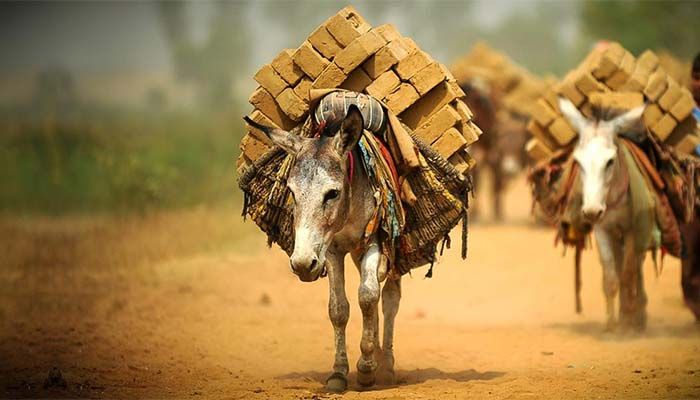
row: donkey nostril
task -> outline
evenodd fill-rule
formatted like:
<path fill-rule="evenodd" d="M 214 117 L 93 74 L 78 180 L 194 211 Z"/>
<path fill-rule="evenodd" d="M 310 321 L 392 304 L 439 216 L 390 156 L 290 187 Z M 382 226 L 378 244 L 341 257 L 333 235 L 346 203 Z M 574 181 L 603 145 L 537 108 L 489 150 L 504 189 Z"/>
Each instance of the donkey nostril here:
<path fill-rule="evenodd" d="M 316 266 L 318 262 L 316 258 L 314 258 L 311 263 L 309 267 L 309 268 L 310 271 L 314 270 L 314 269 Z"/>

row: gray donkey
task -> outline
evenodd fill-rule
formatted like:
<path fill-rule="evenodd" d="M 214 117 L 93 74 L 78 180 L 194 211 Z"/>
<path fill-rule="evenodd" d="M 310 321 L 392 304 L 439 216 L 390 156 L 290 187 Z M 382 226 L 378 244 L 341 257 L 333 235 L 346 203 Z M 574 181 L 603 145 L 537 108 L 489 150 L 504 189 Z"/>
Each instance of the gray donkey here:
<path fill-rule="evenodd" d="M 593 226 L 594 235 L 598 245 L 600 260 L 603 267 L 603 284 L 607 310 L 607 329 L 612 330 L 616 325 L 614 305 L 616 295 L 619 291 L 621 328 L 643 330 L 646 326 L 646 309 L 647 299 L 643 283 L 642 264 L 652 238 L 648 210 L 635 210 L 633 203 L 634 192 L 630 185 L 634 174 L 641 174 L 633 163 L 625 162 L 626 155 L 619 144 L 618 134 L 624 132 L 639 121 L 645 106 L 640 106 L 608 121 L 599 119 L 591 120 L 584 117 L 570 101 L 560 98 L 560 109 L 580 136 L 572 155 L 580 171 L 582 202 L 580 212 L 584 222 Z"/>
<path fill-rule="evenodd" d="M 387 263 L 380 250 L 377 236 L 367 242 L 362 236 L 375 208 L 375 200 L 365 170 L 357 168 L 351 182 L 349 178 L 348 155 L 353 150 L 363 134 L 363 119 L 358 107 L 351 105 L 336 135 L 316 138 L 304 138 L 286 131 L 263 126 L 247 118 L 249 124 L 265 133 L 274 144 L 296 158 L 287 181 L 294 200 L 294 249 L 290 258 L 291 270 L 304 282 L 314 281 L 327 272 L 330 287 L 329 312 L 335 335 L 335 360 L 332 374 L 327 378 L 326 388 L 331 391 L 346 391 L 349 367 L 346 349 L 345 331 L 349 316 L 349 305 L 345 290 L 344 256 L 350 253 L 359 271 L 361 279 L 358 294 L 363 320 L 360 358 L 357 363 L 358 381 L 363 387 L 375 384 L 375 373 L 380 363 L 393 377 L 393 333 L 395 317 L 398 311 L 401 294 L 400 278 L 387 278 Z M 381 294 L 384 319 L 383 343 L 380 348 L 378 326 L 378 304 L 380 297 L 380 282 L 385 281 Z"/>

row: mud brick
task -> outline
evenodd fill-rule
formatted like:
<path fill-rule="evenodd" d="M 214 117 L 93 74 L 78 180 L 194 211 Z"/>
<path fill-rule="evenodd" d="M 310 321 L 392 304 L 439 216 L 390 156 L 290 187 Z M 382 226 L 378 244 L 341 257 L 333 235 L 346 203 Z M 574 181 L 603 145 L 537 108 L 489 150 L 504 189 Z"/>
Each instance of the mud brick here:
<path fill-rule="evenodd" d="M 638 64 L 633 73 L 625 84 L 621 88 L 621 90 L 626 91 L 643 92 L 649 79 L 649 71 L 642 67 Z"/>
<path fill-rule="evenodd" d="M 472 120 L 468 122 L 459 122 L 457 126 L 465 140 L 467 146 L 471 145 L 477 141 L 483 132 L 481 130 Z"/>
<path fill-rule="evenodd" d="M 554 120 L 549 127 L 549 131 L 553 137 L 560 146 L 565 146 L 575 139 L 577 135 L 576 131 L 575 131 L 563 117 L 559 117 Z"/>
<path fill-rule="evenodd" d="M 286 81 L 275 71 L 271 65 L 266 64 L 257 71 L 254 78 L 260 85 L 273 95 L 273 97 L 279 95 L 288 85 Z"/>
<path fill-rule="evenodd" d="M 283 129 L 288 130 L 294 127 L 297 124 L 287 116 L 277 103 L 272 95 L 268 91 L 261 87 L 259 87 L 250 95 L 249 102 L 269 119 L 273 121 L 277 126 Z"/>
<path fill-rule="evenodd" d="M 666 74 L 660 70 L 655 71 L 657 72 L 652 73 L 643 92 L 649 101 L 656 102 L 662 95 L 665 91 L 667 87 L 667 81 Z"/>
<path fill-rule="evenodd" d="M 577 107 L 584 103 L 586 99 L 584 95 L 577 89 L 573 81 L 569 81 L 564 83 L 559 87 L 559 91 L 563 96 L 571 101 Z"/>
<path fill-rule="evenodd" d="M 654 104 L 650 104 L 646 106 L 646 107 L 642 115 L 642 119 L 644 123 L 644 125 L 650 129 L 662 118 L 664 114 L 658 105 Z"/>
<path fill-rule="evenodd" d="M 337 13 L 337 14 L 342 16 L 353 24 L 353 26 L 362 26 L 369 25 L 368 23 L 356 9 L 352 6 L 346 6 Z"/>
<path fill-rule="evenodd" d="M 649 73 L 653 72 L 658 68 L 659 64 L 659 59 L 657 55 L 653 51 L 649 50 L 645 50 L 637 59 L 637 67 L 645 70 Z"/>
<path fill-rule="evenodd" d="M 310 90 L 313 86 L 313 81 L 305 77 L 301 80 L 299 82 L 294 88 L 294 92 L 303 100 L 308 103 L 310 100 Z"/>
<path fill-rule="evenodd" d="M 330 34 L 325 26 L 321 25 L 307 38 L 309 42 L 321 55 L 329 60 L 336 56 L 336 54 L 342 50 L 341 44 Z"/>
<path fill-rule="evenodd" d="M 414 87 L 407 83 L 403 83 L 385 98 L 385 102 L 388 108 L 396 114 L 400 113 L 417 101 L 420 97 L 418 93 Z"/>
<path fill-rule="evenodd" d="M 313 82 L 313 89 L 331 88 L 335 88 L 339 86 L 344 82 L 347 77 L 339 67 L 334 63 L 336 62 L 331 62 Z"/>
<path fill-rule="evenodd" d="M 668 77 L 667 82 L 667 88 L 663 95 L 659 98 L 658 103 L 661 108 L 665 111 L 669 111 L 682 96 L 682 91 L 679 85 L 675 81 Z"/>
<path fill-rule="evenodd" d="M 408 80 L 419 71 L 433 62 L 433 59 L 426 53 L 419 50 L 400 61 L 394 68 L 394 69 L 402 80 Z"/>
<path fill-rule="evenodd" d="M 380 35 L 374 31 L 370 31 L 363 34 L 353 41 L 336 55 L 334 61 L 343 72 L 348 74 L 360 65 L 371 56 L 383 47 L 386 43 Z"/>
<path fill-rule="evenodd" d="M 363 69 L 357 68 L 348 76 L 341 86 L 341 88 L 357 92 L 362 92 L 372 83 L 372 79 L 367 75 Z"/>
<path fill-rule="evenodd" d="M 240 146 L 242 151 L 246 158 L 250 160 L 256 160 L 272 148 L 264 143 L 260 141 L 253 136 L 249 134 L 244 136 L 241 142 Z M 248 128 L 252 130 L 254 128 Z"/>
<path fill-rule="evenodd" d="M 468 123 L 474 132 L 475 134 L 476 132 L 477 136 L 481 136 L 483 133 L 483 132 L 479 126 L 474 123 L 474 121 L 473 120 Z"/>
<path fill-rule="evenodd" d="M 342 47 L 346 47 L 354 40 L 370 30 L 371 27 L 365 22 L 358 22 L 357 20 L 347 19 L 339 13 L 329 19 L 326 24 L 326 28 L 328 31 Z"/>
<path fill-rule="evenodd" d="M 432 144 L 433 149 L 445 158 L 449 158 L 453 154 L 466 146 L 467 142 L 460 132 L 455 128 L 450 128 L 438 139 Z"/>
<path fill-rule="evenodd" d="M 675 146 L 676 150 L 682 154 L 694 154 L 695 150 L 700 144 L 700 137 L 694 134 L 689 135 L 685 135 Z"/>
<path fill-rule="evenodd" d="M 559 147 L 549 133 L 540 125 L 534 120 L 530 120 L 526 127 L 527 131 L 535 138 L 536 138 L 546 146 L 551 149 L 555 149 Z"/>
<path fill-rule="evenodd" d="M 607 109 L 623 111 L 627 111 L 644 104 L 644 99 L 642 94 L 637 92 L 602 92 L 600 93 L 594 93 L 589 99 L 589 100 L 593 107 L 600 109 Z"/>
<path fill-rule="evenodd" d="M 272 68 L 290 85 L 294 85 L 299 82 L 304 75 L 304 72 L 293 62 L 292 57 L 294 50 L 290 49 L 285 49 L 277 55 L 273 60 L 271 64 Z"/>
<path fill-rule="evenodd" d="M 427 121 L 414 131 L 417 137 L 418 137 L 428 144 L 432 144 L 440 136 L 447 130 L 455 125 L 461 118 L 460 114 L 452 107 L 449 104 L 444 106 L 437 112 L 432 115 Z"/>
<path fill-rule="evenodd" d="M 430 91 L 408 109 L 401 116 L 403 122 L 412 129 L 414 129 L 427 121 L 431 115 L 440 109 L 445 105 L 460 97 L 459 93 L 454 88 L 449 82 L 442 82 Z"/>
<path fill-rule="evenodd" d="M 651 131 L 662 141 L 665 141 L 670 135 L 674 129 L 677 125 L 677 121 L 669 114 L 665 114 L 655 125 L 651 127 Z"/>
<path fill-rule="evenodd" d="M 665 142 L 672 146 L 676 146 L 683 141 L 684 138 L 688 136 L 693 136 L 698 134 L 697 121 L 692 116 L 679 122 Z"/>
<path fill-rule="evenodd" d="M 296 94 L 292 88 L 286 88 L 276 99 L 279 106 L 291 120 L 300 121 L 305 116 L 309 109 L 309 105 L 301 98 Z"/>
<path fill-rule="evenodd" d="M 395 25 L 391 24 L 382 24 L 374 29 L 388 42 L 396 41 L 402 38 L 402 37 Z"/>
<path fill-rule="evenodd" d="M 458 99 L 452 103 L 452 105 L 459 115 L 462 121 L 471 121 L 473 118 L 473 114 L 471 110 L 469 108 L 463 101 Z"/>
<path fill-rule="evenodd" d="M 444 64 L 440 63 L 439 64 L 440 68 L 441 68 L 443 73 L 448 81 L 452 82 L 456 82 L 457 81 L 456 79 L 452 73 Z"/>
<path fill-rule="evenodd" d="M 408 52 L 399 39 L 388 44 L 363 63 L 362 67 L 372 79 L 375 79 L 400 61 L 408 56 Z"/>
<path fill-rule="evenodd" d="M 239 176 L 243 174 L 247 168 L 252 162 L 243 154 L 241 154 L 237 160 L 236 165 L 236 169 Z"/>
<path fill-rule="evenodd" d="M 421 96 L 425 94 L 442 81 L 446 79 L 442 69 L 439 63 L 434 63 L 428 65 L 410 78 L 409 82 L 414 86 Z"/>
<path fill-rule="evenodd" d="M 558 113 L 561 113 L 559 107 L 559 103 L 560 95 L 557 91 L 552 88 L 548 88 L 543 96 L 543 98 L 549 106 Z M 530 108 L 535 108 L 536 106 L 535 104 L 535 106 Z"/>
<path fill-rule="evenodd" d="M 580 111 L 586 118 L 593 118 L 594 114 L 593 106 L 590 102 L 587 102 L 578 107 Z"/>
<path fill-rule="evenodd" d="M 411 54 L 418 52 L 420 49 L 413 39 L 408 37 L 404 37 L 400 39 L 403 43 L 405 49 Z"/>
<path fill-rule="evenodd" d="M 455 93 L 458 98 L 461 98 L 467 95 L 465 93 L 459 85 L 457 81 L 449 81 L 449 80 L 445 83 L 449 86 L 453 93 Z"/>
<path fill-rule="evenodd" d="M 397 75 L 390 69 L 381 75 L 373 82 L 366 88 L 366 92 L 370 95 L 378 99 L 383 99 L 391 93 L 395 89 L 401 84 L 401 82 Z"/>
<path fill-rule="evenodd" d="M 527 142 L 525 150 L 530 158 L 536 161 L 540 161 L 550 157 L 553 153 L 548 147 L 534 137 Z"/>
<path fill-rule="evenodd" d="M 614 42 L 609 45 L 609 46 L 601 55 L 599 58 L 598 56 L 591 72 L 596 79 L 605 79 L 611 77 L 618 69 L 623 59 L 626 52 L 618 43 Z"/>
<path fill-rule="evenodd" d="M 682 121 L 690 115 L 692 111 L 695 106 L 695 102 L 690 92 L 686 90 L 682 90 L 682 93 L 680 98 L 676 103 L 670 110 L 670 114 L 678 121 Z"/>
<path fill-rule="evenodd" d="M 575 83 L 576 88 L 586 96 L 588 97 L 591 93 L 602 91 L 607 91 L 608 89 L 605 85 L 601 83 L 589 72 L 584 72 L 576 76 Z"/>
<path fill-rule="evenodd" d="M 265 126 L 276 128 L 281 128 L 257 109 L 248 116 L 253 120 Z M 269 138 L 265 134 L 260 131 L 256 129 L 251 129 L 248 133 L 255 136 L 259 140 L 267 145 L 272 146 L 272 143 Z"/>
<path fill-rule="evenodd" d="M 319 52 L 317 52 L 309 42 L 304 42 L 294 53 L 292 57 L 295 64 L 297 64 L 307 75 L 313 79 L 316 79 L 327 66 L 330 62 L 323 57 Z"/>
<path fill-rule="evenodd" d="M 533 117 L 541 126 L 545 127 L 549 125 L 557 116 L 557 112 L 554 111 L 545 100 L 539 99 L 536 103 L 533 109 Z"/>
<path fill-rule="evenodd" d="M 459 173 L 464 174 L 471 168 L 467 160 L 464 159 L 460 152 L 456 152 L 447 159 L 455 168 Z"/>
<path fill-rule="evenodd" d="M 627 82 L 634 71 L 635 65 L 635 59 L 633 55 L 629 52 L 625 52 L 621 62 L 617 71 L 607 78 L 605 82 L 607 86 L 614 90 L 616 90 L 620 88 Z"/>

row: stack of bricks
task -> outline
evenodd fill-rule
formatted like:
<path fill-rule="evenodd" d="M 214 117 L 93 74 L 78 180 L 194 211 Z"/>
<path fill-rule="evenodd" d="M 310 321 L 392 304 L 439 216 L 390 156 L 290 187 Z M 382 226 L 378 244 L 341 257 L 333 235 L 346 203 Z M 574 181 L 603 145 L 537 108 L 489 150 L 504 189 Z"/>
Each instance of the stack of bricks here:
<path fill-rule="evenodd" d="M 379 100 L 421 139 L 429 144 L 463 173 L 469 170 L 474 163 L 465 148 L 477 140 L 482 131 L 472 122 L 472 114 L 461 98 L 465 95 L 448 69 L 419 48 L 412 39 L 402 36 L 392 24 L 386 24 L 374 28 L 352 7 L 345 7 L 322 24 L 296 49 L 285 49 L 269 64 L 263 66 L 254 76 L 259 86 L 248 99 L 255 109 L 249 117 L 262 124 L 289 130 L 305 121 L 310 111 L 309 89 L 327 89 L 340 88 L 368 94 Z M 238 161 L 239 172 L 273 146 L 265 136 L 250 127 L 241 144 L 242 153 Z"/>
<path fill-rule="evenodd" d="M 541 79 L 535 76 L 517 64 L 504 54 L 492 48 L 483 42 L 477 42 L 468 53 L 452 64 L 451 71 L 460 83 L 466 84 L 476 79 L 483 79 L 499 96 L 501 109 L 514 115 L 529 118 L 532 111 L 532 105 L 552 83 L 551 79 Z"/>
<path fill-rule="evenodd" d="M 691 94 L 686 88 L 682 87 L 660 66 L 659 59 L 655 53 L 648 50 L 636 57 L 614 41 L 606 46 L 594 49 L 575 70 L 571 71 L 562 81 L 547 91 L 543 97 L 537 100 L 533 116 L 528 125 L 528 131 L 534 136 L 527 144 L 526 150 L 535 161 L 549 157 L 555 150 L 570 145 L 578 135 L 559 111 L 558 97 L 568 98 L 586 117 L 591 118 L 595 108 L 622 112 L 647 103 L 642 119 L 646 128 L 660 140 L 676 148 L 679 152 L 689 154 L 700 142 L 696 122 L 692 114 L 695 104 Z"/>

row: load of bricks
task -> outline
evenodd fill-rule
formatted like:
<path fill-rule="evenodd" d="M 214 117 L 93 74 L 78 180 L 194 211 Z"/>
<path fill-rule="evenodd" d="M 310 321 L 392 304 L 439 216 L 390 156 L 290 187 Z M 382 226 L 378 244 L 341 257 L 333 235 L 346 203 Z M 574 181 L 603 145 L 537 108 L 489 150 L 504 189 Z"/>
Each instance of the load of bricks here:
<path fill-rule="evenodd" d="M 660 65 L 659 58 L 654 52 L 648 50 L 636 57 L 614 41 L 602 47 L 596 47 L 577 68 L 568 73 L 562 81 L 547 91 L 544 96 L 536 101 L 534 113 L 527 130 L 534 136 L 527 144 L 526 151 L 535 160 L 546 159 L 558 149 L 569 146 L 578 135 L 559 111 L 558 100 L 560 96 L 568 99 L 587 117 L 592 117 L 595 108 L 623 112 L 641 105 L 646 104 L 642 119 L 646 129 L 660 141 L 674 147 L 680 154 L 690 154 L 700 142 L 696 121 L 692 114 L 695 103 L 689 90 L 682 86 Z"/>
<path fill-rule="evenodd" d="M 468 53 L 453 63 L 451 70 L 458 82 L 465 83 L 478 79 L 484 80 L 498 95 L 502 109 L 516 116 L 527 118 L 531 116 L 534 101 L 552 84 L 553 79 L 541 79 L 520 66 L 503 53 L 494 49 L 483 42 L 477 42 Z"/>
<path fill-rule="evenodd" d="M 681 59 L 666 50 L 660 50 L 656 52 L 659 59 L 659 63 L 662 68 L 669 73 L 670 76 L 674 79 L 682 86 L 690 88 L 691 78 L 690 80 L 691 63 L 690 61 Z"/>
<path fill-rule="evenodd" d="M 413 40 L 400 34 L 393 24 L 386 24 L 373 27 L 352 7 L 345 7 L 316 28 L 298 48 L 283 50 L 269 63 L 258 70 L 254 78 L 260 86 L 250 95 L 249 102 L 255 107 L 249 117 L 260 123 L 288 130 L 304 122 L 309 114 L 311 89 L 345 89 L 367 94 L 379 100 L 421 139 L 454 165 L 463 174 L 475 164 L 465 149 L 477 140 L 482 131 L 472 122 L 472 113 L 461 98 L 464 94 L 448 69 L 419 48 Z M 237 166 L 239 173 L 271 148 L 269 140 L 254 129 L 249 128 L 241 143 L 241 153 Z"/>

